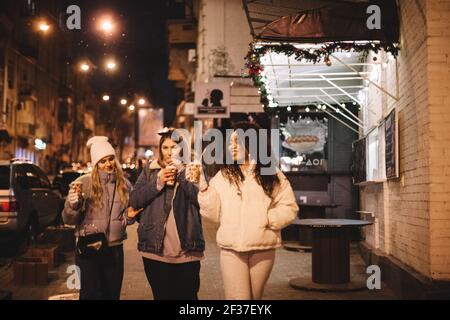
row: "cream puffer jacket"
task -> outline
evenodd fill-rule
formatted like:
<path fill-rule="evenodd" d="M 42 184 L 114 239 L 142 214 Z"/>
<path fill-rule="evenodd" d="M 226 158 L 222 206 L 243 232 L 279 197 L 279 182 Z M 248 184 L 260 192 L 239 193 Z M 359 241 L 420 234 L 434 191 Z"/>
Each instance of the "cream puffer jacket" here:
<path fill-rule="evenodd" d="M 257 250 L 273 249 L 281 246 L 281 229 L 289 225 L 296 217 L 299 209 L 291 186 L 284 174 L 278 169 L 277 173 L 281 182 L 274 190 L 273 200 L 265 194 L 263 189 L 257 182 L 253 174 L 244 173 L 245 179 L 240 186 L 240 190 L 233 184 L 219 171 L 210 181 L 208 189 L 198 194 L 201 215 L 208 219 L 220 224 L 217 234 L 217 243 L 222 248 L 242 252 Z"/>

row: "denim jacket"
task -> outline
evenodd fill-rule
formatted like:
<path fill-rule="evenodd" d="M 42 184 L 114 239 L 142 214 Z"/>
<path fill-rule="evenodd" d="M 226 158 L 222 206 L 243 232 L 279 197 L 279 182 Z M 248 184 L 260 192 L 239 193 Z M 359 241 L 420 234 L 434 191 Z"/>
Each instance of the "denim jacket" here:
<path fill-rule="evenodd" d="M 199 188 L 187 180 L 186 181 L 184 169 L 179 172 L 176 179 L 176 185 L 172 187 L 165 186 L 162 190 L 158 191 L 157 186 L 157 177 L 158 173 L 161 168 L 157 161 L 153 161 L 143 169 L 138 179 L 130 196 L 130 205 L 136 209 L 145 208 L 135 219 L 139 222 L 138 233 L 138 251 L 160 254 L 163 252 L 163 243 L 165 232 L 165 225 L 172 206 L 180 240 L 182 250 L 186 252 L 191 251 L 195 251 L 200 252 L 204 251 L 205 245 L 199 208 L 197 197 Z"/>

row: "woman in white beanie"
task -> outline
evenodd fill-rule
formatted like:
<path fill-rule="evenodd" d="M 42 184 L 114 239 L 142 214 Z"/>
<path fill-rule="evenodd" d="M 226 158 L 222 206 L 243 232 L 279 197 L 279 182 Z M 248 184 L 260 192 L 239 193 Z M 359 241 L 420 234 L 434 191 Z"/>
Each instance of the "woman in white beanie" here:
<path fill-rule="evenodd" d="M 80 269 L 80 279 L 81 285 L 80 300 L 102 299 L 107 300 L 116 300 L 120 298 L 124 267 L 123 248 L 123 242 L 126 238 L 126 211 L 132 186 L 125 177 L 115 156 L 115 150 L 108 141 L 108 137 L 96 136 L 88 140 L 87 145 L 90 151 L 93 169 L 91 174 L 87 174 L 79 178 L 72 184 L 64 207 L 63 216 L 64 223 L 76 226 L 77 245 L 76 264 Z M 102 241 L 89 242 L 98 238 Z"/>

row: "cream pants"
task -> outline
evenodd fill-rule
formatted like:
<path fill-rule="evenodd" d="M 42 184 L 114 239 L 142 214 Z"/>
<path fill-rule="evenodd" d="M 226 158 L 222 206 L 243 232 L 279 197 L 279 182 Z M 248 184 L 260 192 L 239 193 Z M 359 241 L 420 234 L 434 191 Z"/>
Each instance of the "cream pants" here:
<path fill-rule="evenodd" d="M 275 259 L 275 249 L 259 251 L 243 252 L 238 252 L 231 250 L 221 249 L 220 258 L 220 262 L 222 277 L 224 282 L 225 296 L 226 300 L 260 300 L 263 294 L 265 285 L 270 275 Z"/>

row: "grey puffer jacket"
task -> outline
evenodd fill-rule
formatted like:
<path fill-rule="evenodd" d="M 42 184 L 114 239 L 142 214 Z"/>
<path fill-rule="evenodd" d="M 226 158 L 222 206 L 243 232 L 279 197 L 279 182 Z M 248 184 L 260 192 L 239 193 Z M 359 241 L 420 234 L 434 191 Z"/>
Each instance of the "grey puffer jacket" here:
<path fill-rule="evenodd" d="M 82 191 L 84 198 L 76 208 L 72 208 L 66 199 L 62 217 L 65 224 L 76 225 L 75 233 L 77 237 L 99 232 L 106 233 L 109 244 L 127 239 L 126 238 L 126 213 L 127 205 L 123 206 L 120 201 L 120 197 L 117 188 L 116 190 L 112 207 L 111 215 L 109 216 L 116 178 L 116 174 L 107 174 L 103 172 L 99 172 L 103 190 L 103 197 L 102 201 L 103 205 L 102 208 L 94 207 L 93 203 L 91 185 L 91 175 L 87 174 L 80 177 L 76 180 L 82 183 Z M 130 194 L 132 187 L 130 182 L 126 179 L 127 189 Z M 109 218 L 110 220 L 109 232 L 106 232 Z"/>

